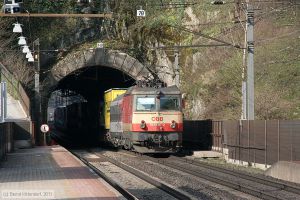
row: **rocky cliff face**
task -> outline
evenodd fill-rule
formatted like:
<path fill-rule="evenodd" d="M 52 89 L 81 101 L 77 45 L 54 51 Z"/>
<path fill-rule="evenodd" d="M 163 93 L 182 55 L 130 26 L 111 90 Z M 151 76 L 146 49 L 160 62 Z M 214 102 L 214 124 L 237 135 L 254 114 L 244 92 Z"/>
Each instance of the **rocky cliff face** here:
<path fill-rule="evenodd" d="M 197 1 L 192 5 L 185 1 L 181 0 L 181 6 L 176 5 L 173 1 L 163 2 L 157 0 L 142 3 L 137 1 L 118 0 L 113 2 L 99 1 L 97 5 L 65 5 L 64 10 L 72 9 L 82 13 L 88 13 L 108 10 L 113 12 L 115 17 L 111 20 L 105 19 L 66 19 L 63 23 L 59 20 L 55 21 L 43 20 L 38 22 L 43 26 L 36 31 L 50 48 L 86 48 L 95 47 L 97 42 L 102 41 L 106 48 L 118 49 L 137 59 L 142 63 L 148 66 L 162 79 L 169 85 L 175 84 L 174 54 L 175 46 L 183 46 L 179 49 L 180 83 L 180 88 L 186 95 L 188 105 L 185 117 L 192 119 L 212 118 L 217 119 L 239 119 L 241 114 L 241 88 L 243 69 L 243 50 L 232 46 L 237 45 L 243 47 L 244 43 L 245 15 L 243 10 L 239 10 L 234 3 L 218 6 L 212 5 L 206 1 Z M 255 49 L 256 115 L 258 119 L 300 118 L 300 93 L 287 86 L 299 87 L 299 53 L 295 50 L 299 44 L 299 39 L 297 33 L 299 29 L 299 6 L 293 5 L 294 1 L 288 1 L 291 3 L 281 4 L 258 3 L 253 6 L 258 9 L 255 14 Z M 141 6 L 146 12 L 146 17 L 136 17 L 136 10 Z M 278 100 L 268 103 L 267 98 L 274 96 Z M 233 45 L 231 46 L 216 46 L 222 44 L 222 40 Z M 281 69 L 289 68 L 285 71 Z M 269 93 L 264 92 L 266 89 Z M 164 46 L 168 48 L 160 48 Z"/>

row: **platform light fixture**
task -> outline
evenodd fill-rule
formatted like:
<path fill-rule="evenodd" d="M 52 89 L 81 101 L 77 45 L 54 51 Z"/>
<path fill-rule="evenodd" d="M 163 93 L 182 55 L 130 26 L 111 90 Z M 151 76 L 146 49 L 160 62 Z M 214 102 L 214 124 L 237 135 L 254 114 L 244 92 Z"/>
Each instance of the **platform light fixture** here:
<path fill-rule="evenodd" d="M 20 3 L 15 3 L 17 4 L 5 4 L 2 9 L 3 10 L 5 14 L 10 14 L 21 13 L 21 8 L 19 4 Z"/>
<path fill-rule="evenodd" d="M 12 4 L 19 3 L 23 3 L 23 0 L 4 0 L 4 4 Z"/>
<path fill-rule="evenodd" d="M 225 1 L 221 0 L 215 0 L 211 2 L 211 4 L 218 5 L 225 4 Z"/>
<path fill-rule="evenodd" d="M 22 24 L 18 23 L 14 23 L 13 26 L 14 24 L 13 32 L 16 33 L 22 33 L 22 26 L 21 28 Z"/>
<path fill-rule="evenodd" d="M 97 42 L 97 47 L 95 48 L 99 48 L 103 49 L 104 47 L 104 43 L 103 42 L 99 42 L 98 44 Z"/>
<path fill-rule="evenodd" d="M 31 52 L 27 52 L 26 54 L 26 58 L 29 58 L 27 59 L 32 58 L 33 58 L 33 56 Z"/>
<path fill-rule="evenodd" d="M 34 62 L 34 58 L 33 57 L 29 57 L 31 58 L 28 58 L 28 62 Z"/>
<path fill-rule="evenodd" d="M 92 3 L 92 0 L 77 0 L 77 3 Z"/>
<path fill-rule="evenodd" d="M 19 38 L 18 45 L 26 45 L 27 44 L 26 40 L 24 36 L 20 36 Z"/>
<path fill-rule="evenodd" d="M 29 46 L 25 45 L 23 46 L 21 47 L 23 47 L 22 51 L 23 53 L 27 53 L 30 52 Z"/>

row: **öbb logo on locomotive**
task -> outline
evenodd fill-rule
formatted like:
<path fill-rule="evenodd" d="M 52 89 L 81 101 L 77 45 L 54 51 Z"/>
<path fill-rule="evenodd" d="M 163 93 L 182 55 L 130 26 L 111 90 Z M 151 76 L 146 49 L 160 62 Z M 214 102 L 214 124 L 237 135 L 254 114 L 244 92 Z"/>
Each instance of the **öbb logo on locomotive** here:
<path fill-rule="evenodd" d="M 152 121 L 163 121 L 163 117 L 152 117 L 152 119 L 151 117 Z"/>

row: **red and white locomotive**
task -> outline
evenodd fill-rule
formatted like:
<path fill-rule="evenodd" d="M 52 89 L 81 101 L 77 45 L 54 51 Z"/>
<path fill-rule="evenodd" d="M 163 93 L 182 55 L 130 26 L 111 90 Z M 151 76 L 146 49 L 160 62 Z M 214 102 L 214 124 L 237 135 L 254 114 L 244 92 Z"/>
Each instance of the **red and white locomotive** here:
<path fill-rule="evenodd" d="M 107 132 L 107 138 L 114 146 L 136 151 L 142 153 L 173 153 L 179 150 L 182 144 L 183 120 L 181 91 L 175 86 L 160 88 L 143 88 L 135 86 L 127 90 L 113 89 L 106 91 L 104 100 L 105 106 L 105 121 Z M 118 96 L 113 94 L 114 91 L 119 91 Z"/>

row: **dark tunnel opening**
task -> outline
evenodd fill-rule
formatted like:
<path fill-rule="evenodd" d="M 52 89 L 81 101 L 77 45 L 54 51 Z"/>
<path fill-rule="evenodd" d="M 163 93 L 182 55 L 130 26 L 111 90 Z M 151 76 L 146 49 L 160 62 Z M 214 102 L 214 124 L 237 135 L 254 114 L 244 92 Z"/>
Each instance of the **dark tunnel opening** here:
<path fill-rule="evenodd" d="M 135 79 L 117 69 L 106 67 L 93 66 L 79 69 L 66 76 L 57 84 L 56 90 L 61 92 L 53 92 L 48 103 L 48 122 L 51 128 L 51 137 L 61 145 L 70 147 L 98 145 L 100 141 L 103 141 L 104 134 L 103 109 L 103 102 L 104 92 L 112 88 L 126 88 L 135 85 Z"/>

